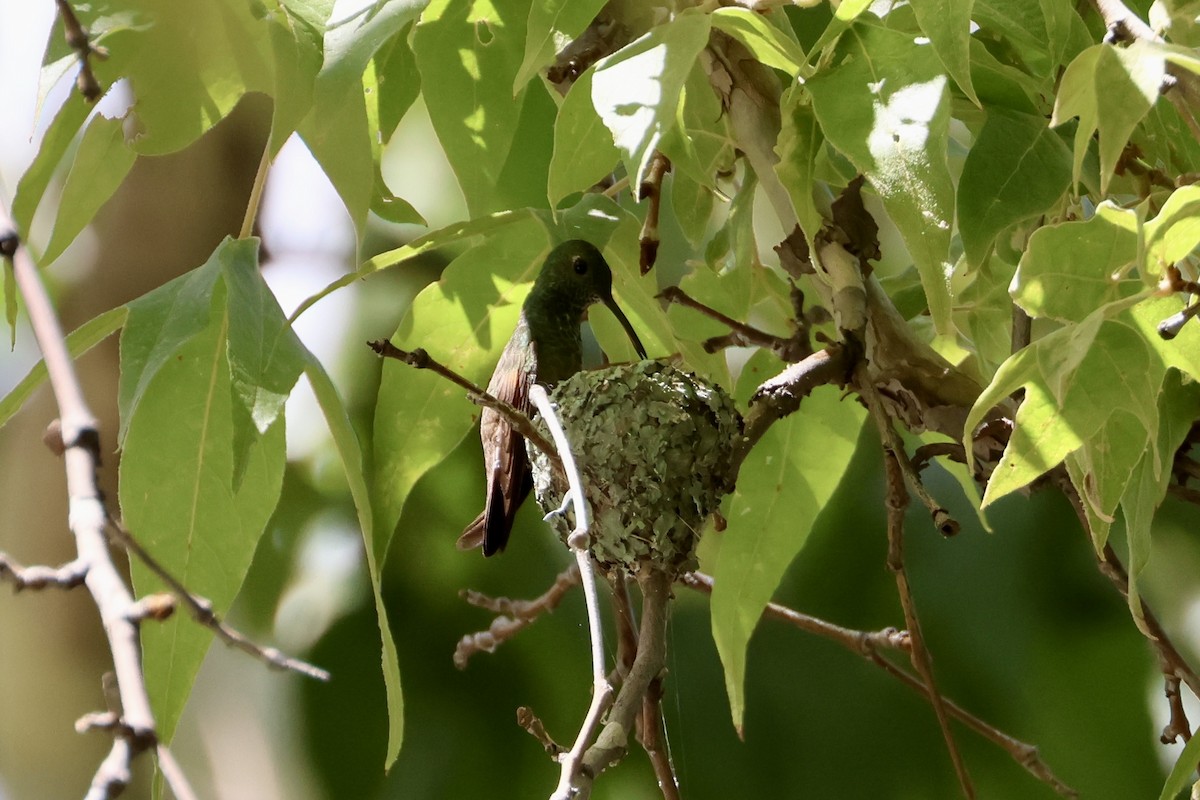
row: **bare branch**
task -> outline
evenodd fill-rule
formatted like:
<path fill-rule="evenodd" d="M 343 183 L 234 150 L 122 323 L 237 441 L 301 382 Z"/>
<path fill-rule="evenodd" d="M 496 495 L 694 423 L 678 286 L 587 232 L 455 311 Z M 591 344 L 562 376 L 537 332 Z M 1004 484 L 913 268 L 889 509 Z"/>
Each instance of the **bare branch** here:
<path fill-rule="evenodd" d="M 84 98 L 91 103 L 96 102 L 103 94 L 103 90 L 95 76 L 90 62 L 91 56 L 104 61 L 108 56 L 108 52 L 105 48 L 91 44 L 89 34 L 79 21 L 68 0 L 55 0 L 63 23 L 66 42 L 77 54 L 80 67 L 80 72 L 77 78 L 77 86 Z"/>
<path fill-rule="evenodd" d="M 888 627 L 879 631 L 863 631 L 848 629 L 775 603 L 768 603 L 763 614 L 764 618 L 778 619 L 798 628 L 830 640 L 865 658 L 910 688 L 930 699 L 930 692 L 920 679 L 903 670 L 884 657 L 880 651 L 886 649 L 911 651 L 911 640 L 907 632 Z M 1062 796 L 1075 798 L 1076 792 L 1057 778 L 1041 758 L 1036 747 L 1011 737 L 962 708 L 946 697 L 942 699 L 949 714 L 977 733 L 1000 747 L 1038 779 L 1046 783 Z M 679 581 L 692 588 L 711 595 L 714 583 L 712 577 L 700 572 L 682 575 Z"/>
<path fill-rule="evenodd" d="M 501 415 L 510 426 L 546 455 L 555 469 L 562 470 L 562 461 L 554 447 L 537 429 L 529 418 L 511 405 L 489 394 L 486 390 L 432 358 L 424 349 L 419 348 L 411 352 L 400 349 L 388 340 L 374 340 L 367 343 L 370 348 L 382 357 L 399 360 L 417 369 L 428 369 L 466 390 L 472 401 L 494 410 Z"/>
<path fill-rule="evenodd" d="M 642 231 L 638 238 L 638 248 L 640 252 L 638 263 L 643 275 L 653 269 L 654 263 L 658 258 L 658 211 L 662 203 L 662 188 L 663 176 L 671 171 L 671 160 L 656 149 L 646 169 L 646 174 L 638 188 L 638 200 L 646 200 L 646 221 L 642 223 Z"/>
<path fill-rule="evenodd" d="M 491 611 L 499 615 L 485 631 L 464 635 L 456 647 L 453 657 L 455 667 L 465 669 L 471 657 L 480 652 L 494 652 L 500 645 L 534 622 L 543 614 L 552 612 L 561 602 L 569 590 L 580 582 L 578 564 L 573 564 L 558 575 L 553 585 L 534 600 L 513 600 L 506 598 L 492 598 L 477 592 L 468 590 L 459 594 L 471 605 Z"/>
<path fill-rule="evenodd" d="M 15 592 L 25 589 L 40 589 L 48 587 L 71 589 L 83 584 L 87 574 L 88 564 L 78 558 L 59 567 L 53 567 L 37 565 L 33 566 L 23 566 L 3 553 L 0 553 L 0 581 L 6 580 L 14 585 Z"/>
<path fill-rule="evenodd" d="M 973 799 L 974 790 L 965 764 L 951 730 L 945 702 L 934 681 L 931 656 L 925 644 L 903 558 L 904 515 L 909 502 L 905 481 L 911 474 L 917 487 L 920 483 L 874 387 L 866 377 L 865 366 L 859 365 L 857 387 L 862 394 L 878 430 L 884 447 L 884 463 L 886 475 L 886 495 L 888 551 L 887 564 L 893 573 L 911 642 L 910 658 L 913 666 L 924 682 L 964 796 Z"/>
<path fill-rule="evenodd" d="M 132 533 L 116 520 L 109 517 L 109 528 L 114 538 L 131 552 L 159 578 L 188 610 L 195 621 L 208 628 L 227 645 L 240 650 L 265 663 L 271 668 L 290 671 L 321 681 L 327 681 L 331 678 L 329 672 L 306 662 L 289 656 L 274 648 L 261 646 L 225 622 L 214 612 L 211 602 L 191 592 L 150 554 L 135 538 Z M 153 618 L 163 618 L 157 613 L 150 613 Z"/>

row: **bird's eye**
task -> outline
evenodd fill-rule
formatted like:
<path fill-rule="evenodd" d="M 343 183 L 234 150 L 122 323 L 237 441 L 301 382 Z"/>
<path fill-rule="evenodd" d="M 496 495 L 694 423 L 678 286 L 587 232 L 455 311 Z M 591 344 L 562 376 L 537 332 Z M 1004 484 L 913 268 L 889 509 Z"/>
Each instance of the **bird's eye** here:
<path fill-rule="evenodd" d="M 576 274 L 583 275 L 587 273 L 588 267 L 587 260 L 581 256 L 575 256 L 572 260 L 572 265 Z"/>

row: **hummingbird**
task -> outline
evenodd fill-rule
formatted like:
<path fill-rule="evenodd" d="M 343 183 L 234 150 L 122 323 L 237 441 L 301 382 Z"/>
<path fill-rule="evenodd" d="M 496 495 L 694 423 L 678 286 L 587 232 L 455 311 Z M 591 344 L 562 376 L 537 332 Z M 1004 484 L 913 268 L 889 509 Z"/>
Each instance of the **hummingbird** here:
<path fill-rule="evenodd" d="M 536 383 L 549 389 L 582 369 L 582 340 L 580 326 L 593 302 L 601 302 L 610 309 L 627 334 L 641 359 L 647 355 L 631 324 L 612 296 L 612 271 L 599 250 L 589 242 L 576 239 L 558 245 L 549 253 L 521 310 L 518 323 L 504 349 L 487 388 L 488 393 L 528 415 L 531 410 L 528 391 Z M 481 412 L 480 435 L 484 452 L 487 493 L 485 510 L 463 531 L 456 545 L 464 551 L 482 545 L 485 557 L 505 549 L 517 510 L 532 489 L 533 479 L 522 437 L 495 410 L 485 407 Z"/>

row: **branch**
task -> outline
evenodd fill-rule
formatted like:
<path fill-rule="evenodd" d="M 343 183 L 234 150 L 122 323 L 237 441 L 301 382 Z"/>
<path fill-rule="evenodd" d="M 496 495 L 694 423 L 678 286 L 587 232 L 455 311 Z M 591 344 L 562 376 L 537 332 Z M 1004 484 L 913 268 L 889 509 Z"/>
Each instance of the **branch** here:
<path fill-rule="evenodd" d="M 614 691 L 606 673 L 602 624 L 593 565 L 589 549 L 590 506 L 584 492 L 582 478 L 574 459 L 568 438 L 544 387 L 536 384 L 530 389 L 530 400 L 551 432 L 569 482 L 569 491 L 563 509 L 569 503 L 574 509 L 576 524 L 567 541 L 575 556 L 583 585 L 588 615 L 592 658 L 593 693 L 591 704 L 572 748 L 560 758 L 561 770 L 559 783 L 552 797 L 566 800 L 575 796 L 571 790 L 575 777 L 580 771 L 585 752 L 604 713 L 608 708 Z"/>
<path fill-rule="evenodd" d="M 880 651 L 886 649 L 911 651 L 911 640 L 907 632 L 888 627 L 879 631 L 864 631 L 848 629 L 775 603 L 768 603 L 762 617 L 780 620 L 800 629 L 826 638 L 863 657 L 929 700 L 932 696 L 925 684 L 884 657 Z M 1036 747 L 1016 739 L 980 719 L 943 696 L 942 701 L 948 713 L 972 730 L 1000 747 L 1033 775 L 1050 786 L 1059 794 L 1066 797 L 1077 797 L 1076 792 L 1057 778 L 1041 758 Z M 714 583 L 711 576 L 698 572 L 682 575 L 679 581 L 696 590 L 711 595 Z"/>
<path fill-rule="evenodd" d="M 397 347 L 388 340 L 372 340 L 366 344 L 380 356 L 401 361 L 417 369 L 428 369 L 466 390 L 473 402 L 492 409 L 501 415 L 510 426 L 546 455 L 556 470 L 562 470 L 563 462 L 554 446 L 537 429 L 529 418 L 511 405 L 493 396 L 483 388 L 432 358 L 423 348 L 408 352 Z"/>
<path fill-rule="evenodd" d="M 769 350 L 788 363 L 798 362 L 812 353 L 807 339 L 807 330 L 803 326 L 803 318 L 797 321 L 799 328 L 796 335 L 786 338 L 773 335 L 734 319 L 709 306 L 694 299 L 677 286 L 670 286 L 659 293 L 658 298 L 692 309 L 730 328 L 731 332 L 725 336 L 711 338 L 702 343 L 706 352 L 713 353 L 730 346 L 759 347 Z"/>
<path fill-rule="evenodd" d="M 887 494 L 886 499 L 888 548 L 887 565 L 893 573 L 911 642 L 910 658 L 913 666 L 924 682 L 964 796 L 973 799 L 974 791 L 967 769 L 950 728 L 949 716 L 944 699 L 938 691 L 934 680 L 931 655 L 926 647 L 904 563 L 903 552 L 904 515 L 910 499 L 905 483 L 906 478 L 915 479 L 915 486 L 921 485 L 874 387 L 866 378 L 866 366 L 860 363 L 858 387 L 876 424 L 883 444 Z"/>
<path fill-rule="evenodd" d="M 116 796 L 128 779 L 131 759 L 156 744 L 156 727 L 147 692 L 141 662 L 140 634 L 138 623 L 127 615 L 134 601 L 108 550 L 105 531 L 108 515 L 97 480 L 101 444 L 96 421 L 85 400 L 61 328 L 47 292 L 27 249 L 19 241 L 6 208 L 0 205 L 0 238 L 4 243 L 3 251 L 11 258 L 16 284 L 24 300 L 35 338 L 42 353 L 60 415 L 68 496 L 68 524 L 76 542 L 79 568 L 85 572 L 84 581 L 98 609 L 113 658 L 123 726 L 116 734 L 112 751 L 98 769 L 88 796 L 97 800 Z"/>
<path fill-rule="evenodd" d="M 108 520 L 113 537 L 131 552 L 167 586 L 175 597 L 186 606 L 194 620 L 211 631 L 228 646 L 238 649 L 276 669 L 291 671 L 321 681 L 329 681 L 330 673 L 305 661 L 288 656 L 275 648 L 262 647 L 234 628 L 223 622 L 214 611 L 210 601 L 191 592 L 150 554 L 134 537 L 130 531 L 110 516 Z M 164 618 L 160 613 L 152 613 L 142 617 Z"/>
<path fill-rule="evenodd" d="M 557 792 L 551 800 L 585 800 L 589 797 L 595 778 L 608 767 L 620 760 L 627 749 L 629 737 L 636 725 L 636 719 L 652 682 L 662 674 L 666 659 L 666 631 L 668 616 L 671 580 L 665 573 L 653 570 L 637 577 L 644 598 L 637 656 L 596 741 L 584 754 L 581 768 L 575 772 L 565 792 Z"/>
<path fill-rule="evenodd" d="M 744 435 L 736 442 L 730 463 L 730 476 L 735 478 L 741 465 L 754 446 L 776 421 L 798 410 L 802 400 L 818 386 L 845 382 L 850 362 L 842 346 L 832 345 L 789 366 L 776 376 L 761 384 L 750 399 L 751 407 L 744 419 Z"/>
<path fill-rule="evenodd" d="M 103 90 L 93 72 L 90 59 L 93 56 L 101 60 L 108 58 L 108 49 L 92 44 L 88 33 L 76 16 L 68 0 L 55 0 L 63 23 L 66 42 L 77 54 L 80 65 L 80 72 L 77 78 L 77 86 L 84 98 L 91 103 L 96 102 L 103 94 Z"/>
<path fill-rule="evenodd" d="M 659 236 L 658 225 L 661 200 L 662 179 L 671 168 L 671 163 L 665 155 L 656 150 L 652 156 L 644 176 L 638 189 L 638 201 L 648 201 L 646 217 L 639 236 L 639 262 L 641 275 L 647 274 L 655 264 L 659 245 Z"/>
<path fill-rule="evenodd" d="M 86 577 L 88 566 L 86 562 L 76 559 L 60 567 L 36 566 L 26 567 L 0 552 L 0 581 L 6 580 L 13 584 L 15 592 L 25 589 L 41 589 L 50 586 L 65 589 L 71 589 L 83 584 Z"/>
<path fill-rule="evenodd" d="M 460 640 L 455 649 L 452 661 L 459 670 L 465 669 L 471 657 L 480 652 L 492 653 L 502 644 L 533 623 L 542 615 L 556 609 L 570 589 L 581 581 L 578 565 L 573 564 L 556 577 L 554 584 L 538 597 L 528 601 L 514 601 L 507 598 L 492 598 L 477 592 L 467 590 L 459 594 L 471 605 L 489 610 L 498 615 L 487 630 L 465 635 Z"/>

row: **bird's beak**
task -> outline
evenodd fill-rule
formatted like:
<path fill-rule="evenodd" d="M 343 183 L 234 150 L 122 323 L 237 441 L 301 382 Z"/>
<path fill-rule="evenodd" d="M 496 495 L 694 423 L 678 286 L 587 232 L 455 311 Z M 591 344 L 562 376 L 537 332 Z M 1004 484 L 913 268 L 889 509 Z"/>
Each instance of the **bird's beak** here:
<path fill-rule="evenodd" d="M 630 339 L 636 352 L 642 360 L 647 359 L 647 354 L 641 342 L 628 319 L 611 295 L 603 298 L 604 304 L 608 307 L 620 323 Z"/>

